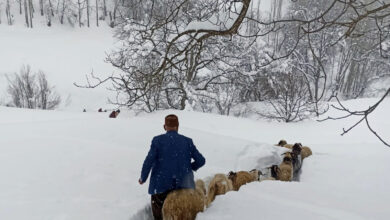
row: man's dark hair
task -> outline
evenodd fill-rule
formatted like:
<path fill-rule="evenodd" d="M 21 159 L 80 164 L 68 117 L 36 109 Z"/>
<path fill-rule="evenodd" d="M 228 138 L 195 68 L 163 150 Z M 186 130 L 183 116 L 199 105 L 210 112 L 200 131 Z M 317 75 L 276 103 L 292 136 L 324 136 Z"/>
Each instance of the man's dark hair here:
<path fill-rule="evenodd" d="M 179 126 L 178 117 L 176 115 L 172 114 L 168 115 L 165 118 L 165 125 L 168 127 L 177 127 Z"/>

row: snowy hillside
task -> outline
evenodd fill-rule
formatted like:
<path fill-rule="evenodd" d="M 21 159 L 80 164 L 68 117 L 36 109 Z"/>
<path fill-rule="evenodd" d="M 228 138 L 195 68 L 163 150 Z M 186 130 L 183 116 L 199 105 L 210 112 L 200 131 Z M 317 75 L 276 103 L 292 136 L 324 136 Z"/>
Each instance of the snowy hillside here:
<path fill-rule="evenodd" d="M 50 84 L 55 86 L 63 100 L 61 108 L 80 111 L 84 108 L 95 111 L 99 108 L 109 108 L 112 106 L 107 105 L 107 98 L 110 97 L 110 92 L 103 86 L 93 90 L 76 88 L 73 84 L 75 82 L 82 84 L 86 83 L 85 76 L 93 71 L 97 76 L 106 76 L 116 70 L 110 64 L 103 62 L 106 56 L 106 52 L 109 52 L 113 45 L 112 29 L 108 27 L 85 29 L 57 27 L 48 28 L 44 27 L 31 29 L 27 29 L 23 27 L 17 27 L 0 25 L 0 97 L 0 101 L 7 101 L 6 92 L 7 82 L 6 75 L 12 76 L 13 73 L 18 73 L 23 65 L 30 65 L 34 72 L 41 70 L 46 73 Z"/>
<path fill-rule="evenodd" d="M 343 120 L 316 122 L 313 115 L 322 111 L 321 106 L 336 96 L 342 100 L 363 97 L 377 97 L 389 89 L 390 38 L 383 36 L 389 25 L 390 5 L 382 8 L 382 0 L 364 5 L 359 1 L 337 1 L 327 10 L 328 1 L 293 1 L 271 0 L 233 1 L 180 1 L 56 0 L 50 1 L 32 0 L 20 13 L 22 2 L 14 0 L 0 0 L 0 220 L 139 220 L 150 203 L 150 196 L 147 192 L 148 184 L 138 185 L 141 167 L 153 137 L 163 133 L 163 119 L 168 114 L 178 114 L 180 123 L 179 133 L 190 137 L 206 159 L 206 165 L 195 173 L 195 177 L 207 181 L 217 173 L 265 168 L 281 162 L 286 149 L 274 145 L 282 139 L 290 143 L 300 142 L 312 149 L 313 155 L 304 160 L 298 182 L 264 181 L 247 184 L 238 191 L 217 197 L 208 209 L 196 217 L 201 220 L 232 219 L 368 220 L 384 220 L 389 218 L 390 190 L 390 149 L 381 143 L 363 123 L 344 136 L 339 136 L 343 129 L 351 126 L 360 119 L 351 117 Z M 5 107 L 9 103 L 8 80 L 25 65 L 30 65 L 33 72 L 44 71 L 48 81 L 61 96 L 62 102 L 57 110 L 47 111 Z M 390 98 L 386 98 L 369 117 L 371 125 L 385 141 L 390 141 Z M 123 73 L 105 60 L 115 50 L 112 61 L 126 73 L 118 83 L 111 81 L 94 89 L 82 89 L 73 84 L 86 85 L 90 73 L 102 78 Z M 153 112 L 149 114 L 122 109 L 117 119 L 108 118 L 109 110 L 119 108 L 107 101 L 120 97 L 128 106 Z M 375 98 L 342 101 L 346 107 L 355 110 L 362 110 L 376 102 Z M 291 54 L 286 60 L 270 56 L 292 49 Z M 342 116 L 340 112 L 331 109 L 321 117 Z M 233 115 L 239 111 L 244 118 L 222 116 L 214 113 Z M 365 30 L 374 20 L 378 30 Z M 271 120 L 290 121 L 303 120 L 295 123 L 280 123 Z M 284 16 L 293 16 L 297 21 L 284 20 Z M 262 110 L 280 113 L 266 116 Z M 368 35 L 358 33 L 361 25 Z M 117 91 L 107 90 L 112 85 L 117 86 Z M 108 112 L 98 113 L 99 108 L 108 109 Z M 127 22 L 117 23 L 123 15 Z M 310 31 L 310 27 L 323 27 L 318 30 Z M 24 100 L 31 101 L 33 96 L 26 96 Z M 374 37 L 368 43 L 365 36 Z M 213 26 L 211 32 L 204 24 Z M 307 28 L 300 36 L 301 27 Z M 187 109 L 182 111 L 160 109 Z M 194 112 L 189 109 L 211 113 Z M 337 18 L 330 23 L 329 18 Z M 91 24 L 87 25 L 89 15 Z"/>
<path fill-rule="evenodd" d="M 74 220 L 93 219 L 128 219 L 151 202 L 147 190 L 147 184 L 140 186 L 137 181 L 139 177 L 142 162 L 147 152 L 152 137 L 162 132 L 163 117 L 171 111 L 165 111 L 135 116 L 129 112 L 123 112 L 118 119 L 109 119 L 106 113 L 77 113 L 71 112 L 27 110 L 0 107 L 0 177 L 0 219 L 14 220 L 19 219 L 41 220 L 46 219 L 70 219 Z M 312 148 L 314 155 L 305 160 L 302 169 L 301 181 L 288 183 L 275 181 L 255 183 L 242 187 L 239 192 L 230 192 L 226 195 L 218 197 L 208 210 L 199 215 L 197 219 L 257 219 L 261 216 L 266 219 L 387 219 L 390 212 L 386 205 L 390 203 L 390 192 L 388 188 L 390 179 L 388 175 L 390 151 L 369 133 L 364 126 L 357 128 L 345 137 L 339 137 L 340 129 L 353 121 L 330 121 L 322 123 L 311 121 L 289 124 L 273 123 L 183 111 L 172 111 L 178 115 L 181 123 L 180 133 L 191 137 L 198 148 L 206 158 L 206 165 L 195 174 L 195 178 L 204 178 L 219 172 L 226 173 L 232 170 L 248 169 L 267 165 L 267 159 L 277 159 L 281 149 L 272 145 L 283 138 L 290 142 L 299 141 Z M 372 117 L 374 127 L 389 140 L 390 121 L 387 113 L 390 106 L 388 98 Z M 365 99 L 347 103 L 352 106 L 362 107 L 373 100 Z"/>

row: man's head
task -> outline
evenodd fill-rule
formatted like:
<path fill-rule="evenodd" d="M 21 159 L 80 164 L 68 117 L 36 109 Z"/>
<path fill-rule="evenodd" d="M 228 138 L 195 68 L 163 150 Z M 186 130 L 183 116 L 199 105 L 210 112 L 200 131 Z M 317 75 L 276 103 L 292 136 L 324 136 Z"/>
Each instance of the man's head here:
<path fill-rule="evenodd" d="M 173 131 L 178 131 L 179 124 L 178 119 L 178 117 L 176 115 L 172 114 L 165 116 L 165 121 L 164 128 L 166 131 L 170 131 L 175 130 Z"/>

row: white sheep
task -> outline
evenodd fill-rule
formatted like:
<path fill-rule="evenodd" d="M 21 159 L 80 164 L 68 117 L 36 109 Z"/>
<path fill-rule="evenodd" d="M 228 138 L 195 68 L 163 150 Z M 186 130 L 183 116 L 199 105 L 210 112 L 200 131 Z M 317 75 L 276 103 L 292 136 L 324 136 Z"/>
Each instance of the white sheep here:
<path fill-rule="evenodd" d="M 207 200 L 206 205 L 208 206 L 214 201 L 216 196 L 218 195 L 222 195 L 228 192 L 228 191 L 232 191 L 233 189 L 232 181 L 224 174 L 216 174 L 209 184 L 207 196 Z"/>
<path fill-rule="evenodd" d="M 193 189 L 183 189 L 175 190 L 168 194 L 168 195 L 164 202 L 162 210 L 164 220 L 195 220 L 197 213 L 204 211 L 206 200 L 206 191 L 204 182 L 201 180 L 197 180 L 195 184 L 197 188 Z"/>
<path fill-rule="evenodd" d="M 259 171 L 254 169 L 249 172 L 245 171 L 233 172 L 234 171 L 229 172 L 228 177 L 232 182 L 234 192 L 239 190 L 241 186 L 254 181 L 258 181 L 259 179 Z"/>

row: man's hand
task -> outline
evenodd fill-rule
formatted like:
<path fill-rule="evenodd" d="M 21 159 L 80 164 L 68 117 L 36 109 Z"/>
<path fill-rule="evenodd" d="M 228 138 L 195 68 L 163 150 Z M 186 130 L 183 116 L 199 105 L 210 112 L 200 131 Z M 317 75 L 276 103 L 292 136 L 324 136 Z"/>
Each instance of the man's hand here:
<path fill-rule="evenodd" d="M 141 186 L 144 182 L 141 180 L 141 177 L 138 181 Z"/>

